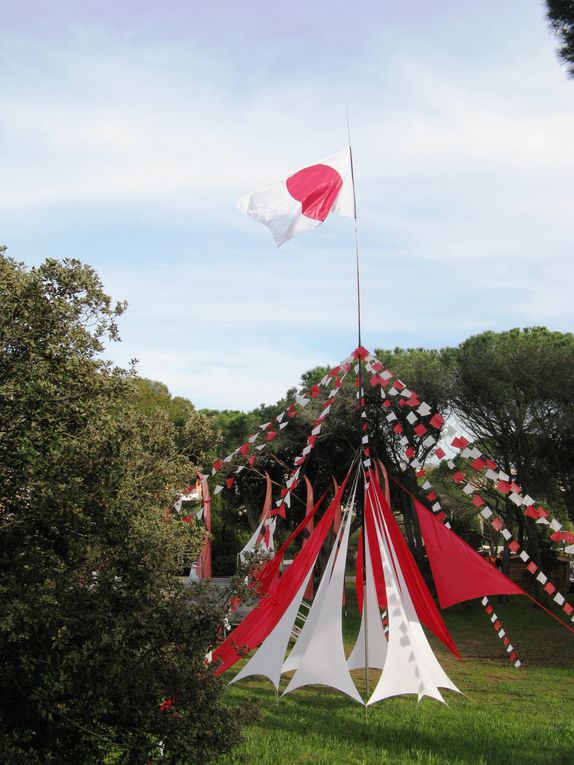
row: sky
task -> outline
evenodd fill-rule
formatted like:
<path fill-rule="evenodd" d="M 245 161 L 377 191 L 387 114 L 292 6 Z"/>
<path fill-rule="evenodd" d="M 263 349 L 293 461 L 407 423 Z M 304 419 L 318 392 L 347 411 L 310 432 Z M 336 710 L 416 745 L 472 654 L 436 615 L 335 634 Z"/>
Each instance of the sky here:
<path fill-rule="evenodd" d="M 78 258 L 96 268 L 109 295 L 130 305 L 120 322 L 121 343 L 108 347 L 107 356 L 122 367 L 137 357 L 140 375 L 167 383 L 172 394 L 190 398 L 197 407 L 248 409 L 278 400 L 312 366 L 338 363 L 357 346 L 354 227 L 350 220 L 331 215 L 320 228 L 276 248 L 268 229 L 236 210 L 238 198 L 342 149 L 347 143 L 345 103 L 349 109 L 356 180 L 361 270 L 363 346 L 373 348 L 449 346 L 482 331 L 541 325 L 560 331 L 573 331 L 574 85 L 558 62 L 540 0 L 407 0 L 307 1 L 200 1 L 23 0 L 0 7 L 0 239 L 12 257 L 33 267 L 47 257 Z"/>

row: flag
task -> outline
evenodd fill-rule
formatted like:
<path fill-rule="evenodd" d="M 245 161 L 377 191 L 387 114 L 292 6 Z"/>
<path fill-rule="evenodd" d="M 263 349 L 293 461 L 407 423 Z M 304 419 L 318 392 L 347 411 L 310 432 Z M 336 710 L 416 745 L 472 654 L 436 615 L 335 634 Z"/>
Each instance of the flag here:
<path fill-rule="evenodd" d="M 266 225 L 270 230 L 278 246 L 300 233 L 316 228 L 325 220 L 329 213 L 335 212 L 348 217 L 354 217 L 354 202 L 351 171 L 350 149 L 347 148 L 315 164 L 298 170 L 285 179 L 243 197 L 237 204 L 240 211 Z"/>

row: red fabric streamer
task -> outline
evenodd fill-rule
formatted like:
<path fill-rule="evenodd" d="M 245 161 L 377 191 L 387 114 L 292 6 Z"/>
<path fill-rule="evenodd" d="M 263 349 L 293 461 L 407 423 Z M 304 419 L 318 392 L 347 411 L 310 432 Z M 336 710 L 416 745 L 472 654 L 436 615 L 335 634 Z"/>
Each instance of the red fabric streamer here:
<path fill-rule="evenodd" d="M 272 507 L 272 484 L 271 479 L 267 471 L 265 471 L 266 485 L 266 493 L 261 515 L 260 521 L 264 520 L 271 513 Z"/>
<path fill-rule="evenodd" d="M 341 506 L 340 502 L 339 502 L 335 512 L 334 527 L 333 529 L 336 536 L 338 532 L 342 522 L 342 513 Z M 335 478 L 332 477 L 335 498 L 338 495 L 339 487 Z"/>
<path fill-rule="evenodd" d="M 212 544 L 211 537 L 211 499 L 206 475 L 199 474 L 199 479 L 201 488 L 203 495 L 203 521 L 205 529 L 207 533 L 196 567 L 197 575 L 201 578 L 210 579 L 212 575 L 211 558 L 211 548 Z"/>
<path fill-rule="evenodd" d="M 365 497 L 365 523 L 367 531 L 367 535 L 370 543 L 369 548 L 370 556 L 378 602 L 381 609 L 385 609 L 387 605 L 386 592 L 381 554 L 372 509 L 372 505 L 367 504 Z M 385 470 L 383 466 L 381 464 L 382 469 Z"/>
<path fill-rule="evenodd" d="M 256 577 L 258 583 L 257 588 L 260 593 L 265 594 L 267 593 L 273 581 L 278 575 L 281 563 L 288 547 L 301 532 L 307 527 L 324 500 L 325 494 L 323 494 L 312 510 L 312 514 L 311 518 L 307 515 L 299 524 L 275 554 L 275 555 L 259 572 Z"/>
<path fill-rule="evenodd" d="M 495 594 L 522 595 L 527 594 L 513 582 L 485 560 L 455 533 L 444 525 L 423 505 L 416 498 L 412 497 L 418 517 L 440 604 L 443 609 L 466 600 Z"/>
<path fill-rule="evenodd" d="M 304 528 L 309 532 L 310 536 L 314 529 L 314 494 L 312 485 L 307 476 L 304 476 L 307 490 L 305 519 L 309 518 Z M 311 601 L 314 597 L 314 580 L 312 575 L 309 580 L 304 595 L 304 599 Z"/>
<path fill-rule="evenodd" d="M 425 582 L 415 562 L 391 510 L 373 473 L 369 471 L 369 489 L 366 493 L 366 499 L 372 513 L 382 514 L 403 576 L 417 614 L 423 623 L 460 659 L 460 655 Z"/>
<path fill-rule="evenodd" d="M 337 495 L 331 503 L 309 538 L 282 577 L 275 579 L 271 586 L 267 597 L 261 598 L 258 604 L 247 616 L 213 652 L 213 662 L 217 664 L 216 674 L 220 675 L 232 666 L 249 651 L 261 643 L 277 624 L 302 585 L 322 546 L 333 521 L 336 509 L 348 481 L 348 474 Z M 305 525 L 307 519 L 303 519 Z"/>
<path fill-rule="evenodd" d="M 341 504 L 339 500 L 339 505 L 335 515 L 333 530 L 335 535 L 338 533 L 342 523 L 342 513 Z M 334 495 L 337 496 L 339 488 L 338 484 L 335 478 L 332 475 L 332 479 L 334 488 Z M 342 602 L 343 607 L 346 607 L 346 592 L 345 587 L 343 587 Z"/>
<path fill-rule="evenodd" d="M 358 542 L 356 562 L 355 565 L 355 585 L 357 604 L 359 612 L 362 614 L 364 594 L 364 582 L 363 578 L 364 564 L 364 559 L 363 531 L 361 528 Z"/>
<path fill-rule="evenodd" d="M 390 501 L 390 489 L 387 470 L 386 469 L 383 462 L 380 460 L 378 460 L 378 464 L 380 468 L 383 477 L 385 497 L 390 506 L 391 499 Z M 378 474 L 377 473 L 377 481 L 382 488 L 383 484 L 379 480 Z"/>

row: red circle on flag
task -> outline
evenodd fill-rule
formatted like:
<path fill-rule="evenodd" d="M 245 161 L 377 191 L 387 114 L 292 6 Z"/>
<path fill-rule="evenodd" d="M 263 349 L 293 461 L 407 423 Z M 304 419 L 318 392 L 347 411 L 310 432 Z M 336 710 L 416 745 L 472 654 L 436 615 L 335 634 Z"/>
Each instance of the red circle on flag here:
<path fill-rule="evenodd" d="M 318 164 L 300 170 L 286 180 L 287 189 L 291 196 L 302 204 L 302 213 L 307 217 L 315 220 L 324 221 L 329 213 L 338 195 L 343 184 L 343 180 L 338 172 L 329 165 Z"/>

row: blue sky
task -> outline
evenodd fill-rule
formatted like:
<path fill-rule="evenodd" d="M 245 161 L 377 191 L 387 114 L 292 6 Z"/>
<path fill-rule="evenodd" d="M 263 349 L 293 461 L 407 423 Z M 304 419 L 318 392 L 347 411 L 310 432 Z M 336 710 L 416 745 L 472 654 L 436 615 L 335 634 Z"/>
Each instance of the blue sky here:
<path fill-rule="evenodd" d="M 198 407 L 247 408 L 278 399 L 310 367 L 343 359 L 356 346 L 353 222 L 333 216 L 318 230 L 298 237 L 277 250 L 267 229 L 235 210 L 237 198 L 341 149 L 346 143 L 345 100 L 349 103 L 356 168 L 363 288 L 363 341 L 369 347 L 450 345 L 480 331 L 543 324 L 560 331 L 573 330 L 574 86 L 555 59 L 556 42 L 547 29 L 542 1 L 522 0 L 311 2 L 121 2 L 23 2 L 0 9 L 0 238 L 14 258 L 32 265 L 47 257 L 77 257 L 95 267 L 112 297 L 129 301 L 129 310 L 121 321 L 122 343 L 111 348 L 108 355 L 123 366 L 136 356 L 141 374 L 165 382 L 173 393 L 189 397 Z"/>

